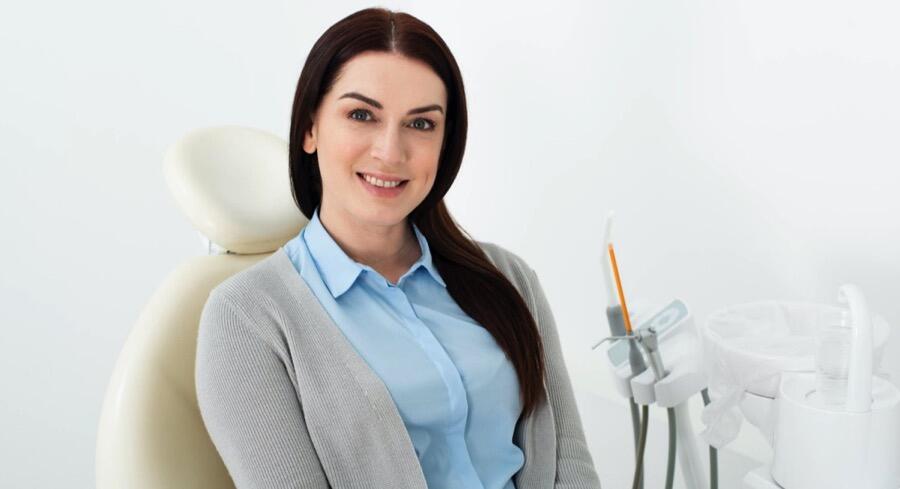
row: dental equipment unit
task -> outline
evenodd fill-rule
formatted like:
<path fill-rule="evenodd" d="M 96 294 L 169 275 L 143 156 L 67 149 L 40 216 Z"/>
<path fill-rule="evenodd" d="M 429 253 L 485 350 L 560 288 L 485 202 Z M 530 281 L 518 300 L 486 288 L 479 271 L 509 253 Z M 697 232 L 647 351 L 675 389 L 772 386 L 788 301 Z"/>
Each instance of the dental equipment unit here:
<path fill-rule="evenodd" d="M 744 475 L 743 489 L 900 489 L 900 388 L 876 373 L 890 331 L 884 318 L 870 313 L 862 289 L 849 283 L 839 288 L 838 300 L 844 307 L 771 301 L 727 307 L 711 313 L 698 332 L 688 306 L 677 298 L 632 328 L 611 236 L 613 216 L 611 212 L 604 227 L 603 245 L 609 256 L 603 262 L 603 274 L 608 295 L 607 318 L 611 335 L 592 346 L 592 350 L 607 342 L 606 358 L 618 392 L 629 400 L 634 435 L 636 460 L 632 489 L 643 488 L 644 456 L 651 403 L 667 409 L 669 428 L 669 441 L 665 488 L 673 488 L 676 451 L 686 489 L 718 489 L 718 450 L 737 436 L 743 414 L 763 435 L 774 451 L 771 461 Z M 687 401 L 700 392 L 705 406 L 701 417 L 707 428 L 699 435 L 709 446 L 709 482 L 703 478 L 703 465 L 688 415 Z"/>
<path fill-rule="evenodd" d="M 604 260 L 603 274 L 608 294 L 607 316 L 611 335 L 594 345 L 592 350 L 607 342 L 611 342 L 606 350 L 608 365 L 613 373 L 618 392 L 629 400 L 635 442 L 636 464 L 632 489 L 643 488 L 643 462 L 649 418 L 649 406 L 654 403 L 667 409 L 669 443 L 665 488 L 673 488 L 676 451 L 685 485 L 691 489 L 716 489 L 718 485 L 717 455 L 714 449 L 710 449 L 710 481 L 707 485 L 688 411 L 688 400 L 702 391 L 704 402 L 709 402 L 705 392 L 706 382 L 699 356 L 697 335 L 689 309 L 683 301 L 676 299 L 636 327 L 632 328 L 611 237 L 613 213 L 607 219 L 603 237 L 604 248 L 608 250 L 610 260 Z M 665 359 L 659 349 L 664 343 L 666 350 Z"/>

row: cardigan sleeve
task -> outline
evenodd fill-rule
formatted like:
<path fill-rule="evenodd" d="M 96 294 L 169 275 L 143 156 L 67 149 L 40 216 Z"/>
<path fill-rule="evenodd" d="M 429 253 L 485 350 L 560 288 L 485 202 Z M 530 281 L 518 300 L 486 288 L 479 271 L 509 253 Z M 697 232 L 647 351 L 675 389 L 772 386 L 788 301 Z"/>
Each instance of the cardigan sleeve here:
<path fill-rule="evenodd" d="M 301 403 L 276 344 L 254 326 L 247 314 L 214 289 L 207 300 L 201 315 L 196 352 L 195 379 L 198 404 L 204 424 L 237 489 L 290 488 L 325 489 L 329 486 L 306 427 Z"/>
<path fill-rule="evenodd" d="M 530 278 L 532 299 L 545 354 L 548 395 L 553 412 L 557 439 L 557 468 L 554 489 L 600 489 L 600 482 L 587 446 L 581 420 L 575 400 L 571 383 L 564 360 L 555 321 L 548 301 L 535 271 L 525 264 Z"/>

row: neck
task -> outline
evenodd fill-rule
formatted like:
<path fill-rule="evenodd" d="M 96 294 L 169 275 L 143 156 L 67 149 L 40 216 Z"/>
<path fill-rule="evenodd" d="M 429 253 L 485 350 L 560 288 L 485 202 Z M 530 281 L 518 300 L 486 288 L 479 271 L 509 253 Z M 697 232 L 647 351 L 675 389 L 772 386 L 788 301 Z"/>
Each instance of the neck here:
<path fill-rule="evenodd" d="M 385 225 L 376 225 L 358 222 L 349 217 L 343 217 L 339 214 L 333 214 L 320 206 L 319 219 L 323 226 L 341 248 L 351 259 L 374 268 L 402 268 L 410 265 L 422 255 L 414 232 L 407 219 L 395 224 Z"/>

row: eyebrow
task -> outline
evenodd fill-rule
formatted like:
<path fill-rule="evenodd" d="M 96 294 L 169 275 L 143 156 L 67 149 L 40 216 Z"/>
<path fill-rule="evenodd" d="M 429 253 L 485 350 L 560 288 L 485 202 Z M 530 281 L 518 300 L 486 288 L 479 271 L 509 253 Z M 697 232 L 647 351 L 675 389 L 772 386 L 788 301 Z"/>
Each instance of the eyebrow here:
<path fill-rule="evenodd" d="M 360 100 L 379 109 L 383 109 L 382 104 L 377 101 L 356 92 L 348 92 L 339 97 L 339 100 L 345 98 L 352 98 Z M 407 115 L 417 114 L 427 112 L 434 110 L 440 111 L 443 115 L 444 112 L 442 107 L 438 104 L 430 105 L 412 109 L 408 111 Z"/>

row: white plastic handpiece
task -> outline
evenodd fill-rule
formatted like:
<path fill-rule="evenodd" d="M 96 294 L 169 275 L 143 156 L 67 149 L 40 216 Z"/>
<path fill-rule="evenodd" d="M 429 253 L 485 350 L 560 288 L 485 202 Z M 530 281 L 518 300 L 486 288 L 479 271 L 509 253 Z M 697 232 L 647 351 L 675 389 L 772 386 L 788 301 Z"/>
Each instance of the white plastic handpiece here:
<path fill-rule="evenodd" d="M 613 306 L 618 304 L 618 298 L 616 294 L 616 289 L 613 283 L 613 273 L 611 268 L 610 259 L 607 255 L 607 250 L 612 238 L 612 228 L 614 216 L 614 212 L 611 211 L 608 215 L 605 223 L 603 237 L 603 247 L 601 251 L 603 256 L 602 265 L 603 276 L 607 292 L 607 306 Z"/>
<path fill-rule="evenodd" d="M 872 405 L 872 361 L 873 351 L 872 324 L 865 298 L 857 285 L 847 284 L 840 287 L 838 300 L 849 306 L 852 331 L 848 369 L 846 410 L 850 412 L 868 412 Z"/>

